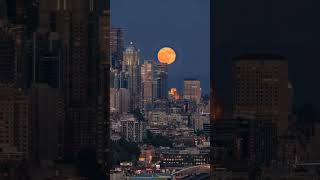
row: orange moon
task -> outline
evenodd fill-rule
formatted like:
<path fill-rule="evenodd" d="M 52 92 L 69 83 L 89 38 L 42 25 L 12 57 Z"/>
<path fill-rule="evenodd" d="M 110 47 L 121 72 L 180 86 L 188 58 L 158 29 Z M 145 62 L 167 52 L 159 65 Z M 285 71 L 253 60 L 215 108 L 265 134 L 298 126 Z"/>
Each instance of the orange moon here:
<path fill-rule="evenodd" d="M 165 47 L 161 49 L 158 53 L 158 59 L 161 63 L 165 64 L 169 64 L 168 65 L 173 63 L 176 59 L 176 54 L 174 50 L 172 48 L 168 47 Z"/>

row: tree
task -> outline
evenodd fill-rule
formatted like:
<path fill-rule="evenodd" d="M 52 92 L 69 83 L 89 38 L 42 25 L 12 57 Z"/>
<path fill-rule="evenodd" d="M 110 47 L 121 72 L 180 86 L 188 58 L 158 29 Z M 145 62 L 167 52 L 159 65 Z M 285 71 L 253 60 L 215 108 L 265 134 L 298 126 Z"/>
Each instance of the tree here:
<path fill-rule="evenodd" d="M 159 146 L 166 147 L 172 147 L 172 142 L 169 138 L 159 135 L 155 135 L 149 132 L 147 132 L 147 135 L 145 140 L 143 141 L 146 143 L 148 143 L 156 147 L 161 147 Z"/>
<path fill-rule="evenodd" d="M 140 154 L 140 149 L 138 145 L 136 143 L 130 142 L 124 139 L 120 139 L 119 141 L 113 142 L 112 143 L 112 165 L 115 166 L 119 165 L 119 163 L 125 161 L 129 161 L 135 163 L 136 163 Z"/>
<path fill-rule="evenodd" d="M 138 108 L 134 110 L 133 113 L 134 117 L 138 120 L 141 121 L 145 121 L 144 117 L 139 108 Z"/>

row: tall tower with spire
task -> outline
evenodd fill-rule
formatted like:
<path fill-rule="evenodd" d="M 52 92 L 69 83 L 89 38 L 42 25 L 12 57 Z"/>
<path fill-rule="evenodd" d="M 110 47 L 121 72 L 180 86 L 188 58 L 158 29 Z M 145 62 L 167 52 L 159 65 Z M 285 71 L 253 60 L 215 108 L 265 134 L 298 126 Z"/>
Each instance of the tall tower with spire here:
<path fill-rule="evenodd" d="M 130 111 L 134 111 L 136 109 L 140 107 L 140 78 L 139 59 L 139 50 L 134 46 L 133 42 L 130 42 L 130 45 L 127 47 L 123 53 L 123 58 L 122 71 L 128 72 L 127 73 L 129 78 L 128 83 L 128 87 L 130 95 L 130 105 L 129 107 Z"/>

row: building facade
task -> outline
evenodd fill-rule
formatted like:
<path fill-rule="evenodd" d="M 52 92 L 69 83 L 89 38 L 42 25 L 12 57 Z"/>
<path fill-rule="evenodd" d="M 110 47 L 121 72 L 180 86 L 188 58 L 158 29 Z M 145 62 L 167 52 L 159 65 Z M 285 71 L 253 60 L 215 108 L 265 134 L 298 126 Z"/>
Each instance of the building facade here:
<path fill-rule="evenodd" d="M 201 90 L 200 81 L 196 79 L 185 79 L 184 82 L 184 87 L 183 98 L 186 99 L 193 101 L 197 103 L 200 103 L 201 97 Z"/>

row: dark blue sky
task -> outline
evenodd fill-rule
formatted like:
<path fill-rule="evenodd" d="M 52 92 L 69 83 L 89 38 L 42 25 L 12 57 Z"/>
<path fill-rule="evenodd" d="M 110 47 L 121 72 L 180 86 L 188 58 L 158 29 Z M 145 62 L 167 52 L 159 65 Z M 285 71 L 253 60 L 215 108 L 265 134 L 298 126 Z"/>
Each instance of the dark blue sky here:
<path fill-rule="evenodd" d="M 201 80 L 203 92 L 208 94 L 210 86 L 210 66 L 210 5 L 209 7 L 210 0 L 111 0 L 111 23 L 113 27 L 121 27 L 125 29 L 125 36 L 126 42 L 133 41 L 141 51 L 141 60 L 148 59 L 153 59 L 157 60 L 156 56 L 159 49 L 164 46 L 169 46 L 174 48 L 177 53 L 177 59 L 175 63 L 169 66 L 169 87 L 178 87 L 181 91 L 183 84 L 183 78 L 197 78 Z"/>

